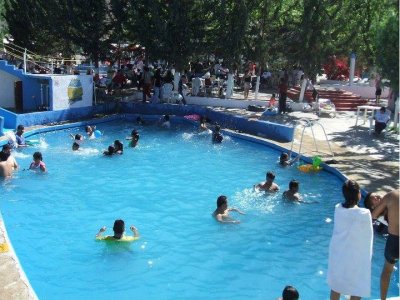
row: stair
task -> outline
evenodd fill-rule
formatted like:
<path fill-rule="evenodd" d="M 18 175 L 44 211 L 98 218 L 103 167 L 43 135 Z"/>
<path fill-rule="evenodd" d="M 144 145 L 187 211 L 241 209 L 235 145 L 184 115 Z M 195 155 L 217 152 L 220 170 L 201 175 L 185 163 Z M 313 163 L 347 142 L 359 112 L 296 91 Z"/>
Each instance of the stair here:
<path fill-rule="evenodd" d="M 24 71 L 22 69 L 18 69 L 15 65 L 11 64 L 7 64 L 9 63 L 5 60 L 0 60 L 0 70 L 12 75 L 13 75 L 21 79 L 24 75 Z"/>
<path fill-rule="evenodd" d="M 356 111 L 358 106 L 367 104 L 367 99 L 364 99 L 357 95 L 354 95 L 353 93 L 333 88 L 316 88 L 320 98 L 326 98 L 331 100 L 335 105 L 337 111 Z M 299 99 L 300 93 L 300 87 L 295 87 L 288 90 L 287 94 L 289 98 L 295 101 Z M 313 101 L 312 95 L 312 91 L 307 90 L 304 97 L 306 101 L 311 102 Z"/>

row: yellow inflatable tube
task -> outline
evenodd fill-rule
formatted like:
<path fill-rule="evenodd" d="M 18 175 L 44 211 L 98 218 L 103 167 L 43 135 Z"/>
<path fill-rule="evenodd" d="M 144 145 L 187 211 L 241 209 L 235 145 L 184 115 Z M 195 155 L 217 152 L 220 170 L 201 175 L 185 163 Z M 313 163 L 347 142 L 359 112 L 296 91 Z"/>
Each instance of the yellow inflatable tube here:
<path fill-rule="evenodd" d="M 317 167 L 312 165 L 313 164 L 304 164 L 306 165 L 301 165 L 298 167 L 298 171 L 299 169 L 300 171 L 308 173 L 309 172 L 317 172 L 323 169 L 322 167 L 318 166 Z"/>

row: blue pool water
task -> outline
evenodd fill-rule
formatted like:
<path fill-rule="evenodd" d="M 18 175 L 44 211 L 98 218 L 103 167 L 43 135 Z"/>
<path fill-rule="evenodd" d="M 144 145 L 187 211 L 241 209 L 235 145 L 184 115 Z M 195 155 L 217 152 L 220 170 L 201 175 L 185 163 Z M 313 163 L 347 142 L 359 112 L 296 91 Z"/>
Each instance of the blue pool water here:
<path fill-rule="evenodd" d="M 334 205 L 341 200 L 341 181 L 329 173 L 308 174 L 300 172 L 295 168 L 281 169 L 276 162 L 280 152 L 255 143 L 227 137 L 222 145 L 212 145 L 208 135 L 199 135 L 189 126 L 164 130 L 151 126 L 136 127 L 142 136 L 136 149 L 126 147 L 123 156 L 104 157 L 100 154 L 115 139 L 125 139 L 133 128 L 133 123 L 117 121 L 98 125 L 104 136 L 96 140 L 86 140 L 80 152 L 72 152 L 69 133 L 84 133 L 83 127 L 37 135 L 43 142 L 36 148 L 23 149 L 15 155 L 22 169 L 29 166 L 33 151 L 41 151 L 48 169 L 45 175 L 35 174 L 30 171 L 18 171 L 12 180 L 3 181 L 0 188 L 2 196 L 0 206 L 11 241 L 29 279 L 40 299 L 277 299 L 286 284 L 294 285 L 300 292 L 302 299 L 329 299 L 329 289 L 326 282 L 328 247 L 333 225 Z M 263 180 L 268 169 L 274 171 L 282 191 L 293 177 L 301 182 L 300 191 L 308 201 L 319 200 L 318 204 L 295 204 L 282 201 L 280 193 L 270 197 L 252 192 L 252 185 Z M 137 226 L 142 238 L 133 244 L 112 244 L 95 241 L 94 236 L 103 225 L 107 226 L 107 233 L 111 235 L 113 222 L 117 218 L 124 219 L 128 228 L 131 223 Z M 239 225 L 218 224 L 211 216 L 217 197 L 222 194 L 227 195 L 230 205 L 245 211 L 246 215 L 232 215 L 242 221 Z M 372 298 L 379 297 L 379 277 L 383 260 L 384 239 L 379 237 L 374 240 Z M 398 295 L 398 277 L 391 280 L 390 295 Z"/>

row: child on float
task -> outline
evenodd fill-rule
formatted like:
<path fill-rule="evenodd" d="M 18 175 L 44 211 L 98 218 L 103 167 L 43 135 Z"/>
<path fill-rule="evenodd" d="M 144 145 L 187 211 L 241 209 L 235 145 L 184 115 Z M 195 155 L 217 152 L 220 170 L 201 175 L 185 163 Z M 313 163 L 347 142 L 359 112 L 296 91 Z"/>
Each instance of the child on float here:
<path fill-rule="evenodd" d="M 44 162 L 41 160 L 43 160 L 41 152 L 35 152 L 33 155 L 33 160 L 30 165 L 29 169 L 32 170 L 46 172 L 46 166 Z"/>
<path fill-rule="evenodd" d="M 139 239 L 140 235 L 136 227 L 132 225 L 130 228 L 133 233 L 133 236 L 128 236 L 124 235 L 125 231 L 125 223 L 123 220 L 119 219 L 120 220 L 115 220 L 113 228 L 114 234 L 115 235 L 102 236 L 102 233 L 106 231 L 106 226 L 102 227 L 96 235 L 96 240 L 117 241 L 128 241 L 126 242 L 134 241 L 138 239 Z"/>
<path fill-rule="evenodd" d="M 228 207 L 228 204 L 227 197 L 223 195 L 222 195 L 217 198 L 217 206 L 216 210 L 212 214 L 215 219 L 219 222 L 224 223 L 232 223 L 236 224 L 241 222 L 233 219 L 229 216 L 229 212 L 233 211 L 238 213 L 244 215 L 245 213 L 236 208 L 230 207 Z"/>

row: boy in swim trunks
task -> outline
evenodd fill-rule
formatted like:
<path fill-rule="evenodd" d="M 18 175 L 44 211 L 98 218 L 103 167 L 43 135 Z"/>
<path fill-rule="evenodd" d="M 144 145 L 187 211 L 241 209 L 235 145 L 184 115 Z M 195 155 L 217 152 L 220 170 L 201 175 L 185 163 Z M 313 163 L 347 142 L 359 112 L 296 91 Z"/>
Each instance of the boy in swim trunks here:
<path fill-rule="evenodd" d="M 385 210 L 381 216 L 380 215 L 378 219 L 374 220 L 373 221 L 373 227 L 375 232 L 382 234 L 388 234 L 387 229 L 388 231 L 387 216 L 387 211 Z M 364 200 L 364 204 L 365 208 L 369 209 L 371 213 L 372 215 L 372 213 L 376 207 L 380 204 L 382 200 L 381 196 L 375 193 L 369 192 L 366 196 Z"/>
<path fill-rule="evenodd" d="M 299 182 L 295 180 L 291 180 L 289 184 L 289 190 L 288 190 L 283 193 L 283 197 L 288 200 L 299 202 L 301 202 L 301 197 L 299 193 Z"/>
<path fill-rule="evenodd" d="M 388 231 L 389 235 L 386 242 L 385 250 L 384 254 L 385 260 L 384 266 L 381 274 L 380 287 L 380 295 L 382 300 L 386 299 L 388 289 L 390 282 L 390 278 L 393 271 L 394 265 L 399 257 L 399 190 L 394 190 L 394 191 L 387 193 L 382 199 L 381 203 L 376 207 L 372 213 L 372 218 L 377 219 L 381 215 L 387 210 L 388 222 Z"/>
<path fill-rule="evenodd" d="M 130 228 L 133 233 L 133 236 L 126 236 L 124 235 L 125 231 L 125 224 L 123 220 L 119 219 L 120 220 L 115 220 L 113 228 L 114 234 L 113 236 L 102 236 L 102 233 L 106 231 L 106 226 L 102 227 L 96 235 L 96 239 L 99 240 L 119 241 L 117 240 L 133 241 L 139 239 L 140 235 L 136 227 L 132 225 Z"/>
<path fill-rule="evenodd" d="M 223 195 L 222 195 L 218 197 L 217 202 L 217 206 L 216 210 L 212 214 L 214 218 L 218 221 L 222 223 L 236 223 L 234 224 L 241 223 L 239 222 L 241 221 L 232 219 L 229 215 L 229 212 L 232 211 L 238 212 L 240 214 L 245 214 L 245 213 L 235 208 L 229 208 L 228 205 L 227 197 Z"/>
<path fill-rule="evenodd" d="M 279 186 L 275 183 L 273 182 L 275 178 L 275 174 L 272 172 L 270 171 L 266 173 L 266 181 L 264 182 L 262 182 L 256 185 L 255 188 L 262 191 L 271 192 L 275 192 L 279 191 Z"/>

